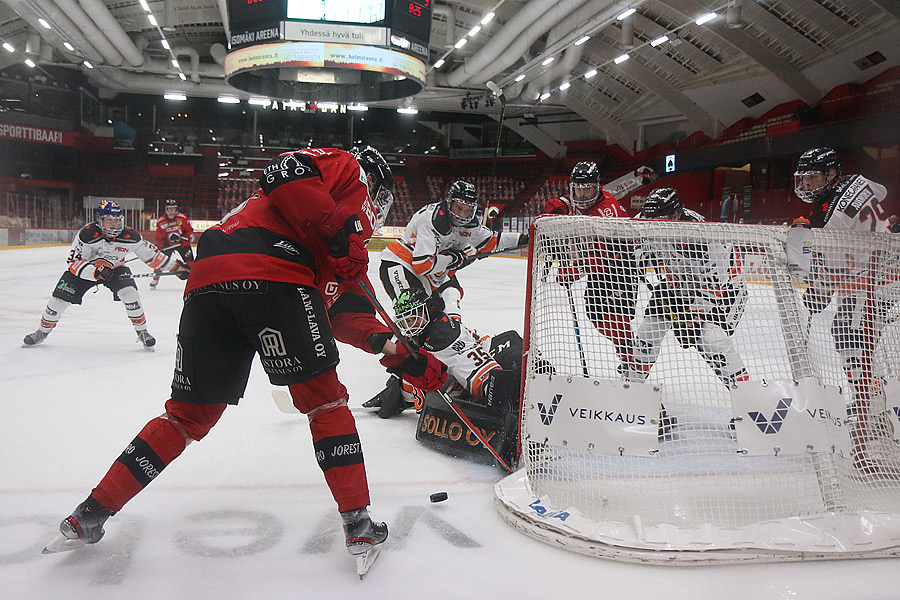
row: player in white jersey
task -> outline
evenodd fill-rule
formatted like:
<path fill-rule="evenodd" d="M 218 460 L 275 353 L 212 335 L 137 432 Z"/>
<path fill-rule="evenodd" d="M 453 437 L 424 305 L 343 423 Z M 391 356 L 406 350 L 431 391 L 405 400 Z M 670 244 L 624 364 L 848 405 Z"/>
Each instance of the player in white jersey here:
<path fill-rule="evenodd" d="M 97 221 L 84 226 L 76 235 L 67 260 L 68 267 L 59 280 L 46 306 L 38 329 L 24 338 L 23 347 L 35 346 L 43 342 L 57 324 L 63 312 L 73 304 L 80 304 L 85 293 L 99 283 L 113 291 L 114 299 L 123 301 L 128 316 L 134 327 L 139 340 L 147 349 L 152 350 L 157 340 L 147 331 L 146 319 L 136 284 L 132 278 L 130 269 L 124 265 L 126 256 L 132 252 L 153 269 L 174 272 L 180 279 L 186 279 L 190 271 L 189 267 L 179 260 L 161 253 L 135 230 L 124 226 L 124 216 L 118 204 L 111 201 L 103 201 L 96 210 Z"/>
<path fill-rule="evenodd" d="M 727 386 L 748 379 L 748 373 L 731 337 L 741 318 L 748 296 L 746 282 L 731 244 L 689 242 L 674 240 L 652 240 L 643 250 L 646 266 L 655 268 L 654 282 L 650 284 L 651 296 L 642 322 L 635 335 L 634 362 L 620 366 L 629 381 L 644 381 L 658 358 L 663 340 L 671 328 L 684 349 L 696 347 L 708 365 Z M 661 188 L 650 192 L 641 213 L 635 218 L 681 221 L 702 223 L 706 220 L 697 213 L 685 208 L 678 192 L 671 188 Z"/>
<path fill-rule="evenodd" d="M 854 464 L 864 473 L 877 473 L 877 467 L 865 454 L 870 400 L 885 395 L 881 383 L 873 374 L 871 359 L 894 302 L 875 293 L 876 282 L 882 275 L 883 265 L 889 258 L 870 252 L 858 253 L 818 252 L 814 249 L 808 287 L 802 301 L 812 316 L 825 310 L 835 296 L 838 308 L 830 326 L 835 347 L 842 360 L 854 398 L 848 412 L 854 449 Z M 885 187 L 860 175 L 842 175 L 842 165 L 836 152 L 830 148 L 813 148 L 800 156 L 794 175 L 795 194 L 803 201 L 814 205 L 809 221 L 799 220 L 794 224 L 820 228 L 880 232 L 888 232 L 887 191 Z"/>
<path fill-rule="evenodd" d="M 447 315 L 460 321 L 460 301 L 462 297 L 462 288 L 455 276 L 456 272 L 470 264 L 481 254 L 528 244 L 528 234 L 508 233 L 496 233 L 480 223 L 478 195 L 473 184 L 457 180 L 450 186 L 447 199 L 441 202 L 427 205 L 414 214 L 401 237 L 387 246 L 381 255 L 380 279 L 394 302 L 402 291 L 412 288 L 422 288 L 428 296 L 437 289 L 445 304 Z"/>

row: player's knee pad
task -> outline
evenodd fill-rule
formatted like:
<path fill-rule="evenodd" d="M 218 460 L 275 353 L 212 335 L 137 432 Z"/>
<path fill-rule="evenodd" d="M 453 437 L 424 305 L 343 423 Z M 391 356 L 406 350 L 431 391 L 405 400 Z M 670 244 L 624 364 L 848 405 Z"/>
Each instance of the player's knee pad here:
<path fill-rule="evenodd" d="M 634 338 L 633 351 L 633 357 L 635 362 L 645 364 L 654 364 L 659 354 L 661 348 L 661 344 L 669 328 L 669 323 L 664 319 L 652 316 L 647 316 L 642 323 L 637 332 Z"/>
<path fill-rule="evenodd" d="M 127 309 L 132 310 L 141 310 L 139 293 L 136 287 L 129 287 L 120 288 L 117 292 L 118 297 L 125 303 Z"/>
<path fill-rule="evenodd" d="M 170 422 L 185 435 L 188 440 L 201 441 L 218 421 L 227 406 L 225 403 L 203 404 L 192 404 L 170 398 L 165 404 L 166 412 L 160 417 Z"/>
<path fill-rule="evenodd" d="M 52 316 L 56 316 L 61 314 L 68 308 L 73 304 L 71 303 L 56 297 L 51 296 L 47 303 L 46 308 L 48 312 Z"/>
<path fill-rule="evenodd" d="M 336 370 L 332 369 L 308 381 L 288 385 L 288 390 L 292 398 L 293 405 L 302 413 L 311 417 L 312 412 L 322 407 L 336 405 L 342 402 L 346 405 L 347 395 L 347 388 L 338 380 Z"/>
<path fill-rule="evenodd" d="M 719 377 L 725 380 L 741 379 L 745 366 L 739 354 L 735 349 L 732 338 L 721 327 L 705 322 L 701 328 L 699 349 L 706 362 L 716 373 Z"/>

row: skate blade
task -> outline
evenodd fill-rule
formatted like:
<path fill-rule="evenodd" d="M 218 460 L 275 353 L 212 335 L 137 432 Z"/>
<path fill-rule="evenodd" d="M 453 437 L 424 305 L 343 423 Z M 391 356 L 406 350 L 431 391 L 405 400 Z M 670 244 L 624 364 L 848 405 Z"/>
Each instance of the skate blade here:
<path fill-rule="evenodd" d="M 74 550 L 87 545 L 85 541 L 81 539 L 71 540 L 60 534 L 46 545 L 42 550 L 42 554 L 49 554 Z"/>
<path fill-rule="evenodd" d="M 379 544 L 371 548 L 364 553 L 356 557 L 357 565 L 357 570 L 360 580 L 365 580 L 369 570 L 378 557 L 381 551 L 381 545 Z"/>

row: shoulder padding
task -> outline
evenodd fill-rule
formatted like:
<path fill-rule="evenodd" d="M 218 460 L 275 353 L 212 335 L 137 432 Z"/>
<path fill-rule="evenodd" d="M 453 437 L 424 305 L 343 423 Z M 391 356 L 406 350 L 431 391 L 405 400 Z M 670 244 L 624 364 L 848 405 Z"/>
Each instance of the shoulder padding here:
<path fill-rule="evenodd" d="M 431 322 L 426 330 L 427 338 L 423 346 L 427 351 L 440 351 L 450 346 L 453 342 L 457 340 L 460 334 L 460 323 L 444 314 Z"/>
<path fill-rule="evenodd" d="M 102 231 L 97 223 L 92 223 L 82 228 L 78 235 L 80 241 L 87 243 L 91 243 L 104 238 L 103 237 Z"/>
<path fill-rule="evenodd" d="M 126 227 L 119 235 L 116 239 L 118 241 L 122 241 L 130 243 L 138 243 L 143 239 L 141 235 L 137 230 L 130 228 Z"/>
<path fill-rule="evenodd" d="M 452 225 L 448 216 L 442 206 L 439 204 L 435 206 L 431 220 L 433 228 L 441 235 L 449 235 L 452 231 Z"/>

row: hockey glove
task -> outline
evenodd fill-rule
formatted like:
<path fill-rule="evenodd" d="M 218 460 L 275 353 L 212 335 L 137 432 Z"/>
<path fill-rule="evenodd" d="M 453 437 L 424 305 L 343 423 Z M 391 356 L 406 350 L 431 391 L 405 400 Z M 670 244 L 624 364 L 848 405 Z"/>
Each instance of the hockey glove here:
<path fill-rule="evenodd" d="M 544 211 L 545 213 L 550 214 L 566 215 L 570 213 L 569 207 L 561 198 L 555 198 L 550 200 L 545 204 Z"/>
<path fill-rule="evenodd" d="M 333 236 L 329 244 L 329 262 L 335 274 L 345 280 L 355 281 L 365 274 L 368 263 L 368 254 L 365 243 L 360 234 L 363 230 L 360 220 L 356 213 L 347 217 L 343 229 Z"/>
<path fill-rule="evenodd" d="M 417 388 L 427 391 L 435 391 L 442 388 L 447 379 L 447 367 L 431 354 L 419 349 L 414 355 L 410 355 L 403 345 L 397 345 L 397 355 L 385 356 L 379 361 L 387 368 L 388 372 L 399 376 Z"/>
<path fill-rule="evenodd" d="M 170 271 L 178 278 L 181 280 L 187 280 L 190 274 L 191 268 L 189 265 L 179 260 L 176 260 L 175 265 Z"/>
<path fill-rule="evenodd" d="M 448 249 L 441 252 L 440 254 L 450 257 L 450 261 L 447 267 L 447 271 L 457 271 L 467 266 L 472 263 L 474 259 L 468 255 L 465 251 L 456 249 Z"/>
<path fill-rule="evenodd" d="M 107 283 L 121 276 L 122 274 L 121 269 L 122 265 L 114 267 L 105 262 L 101 262 L 95 267 L 94 276 L 98 282 Z"/>

